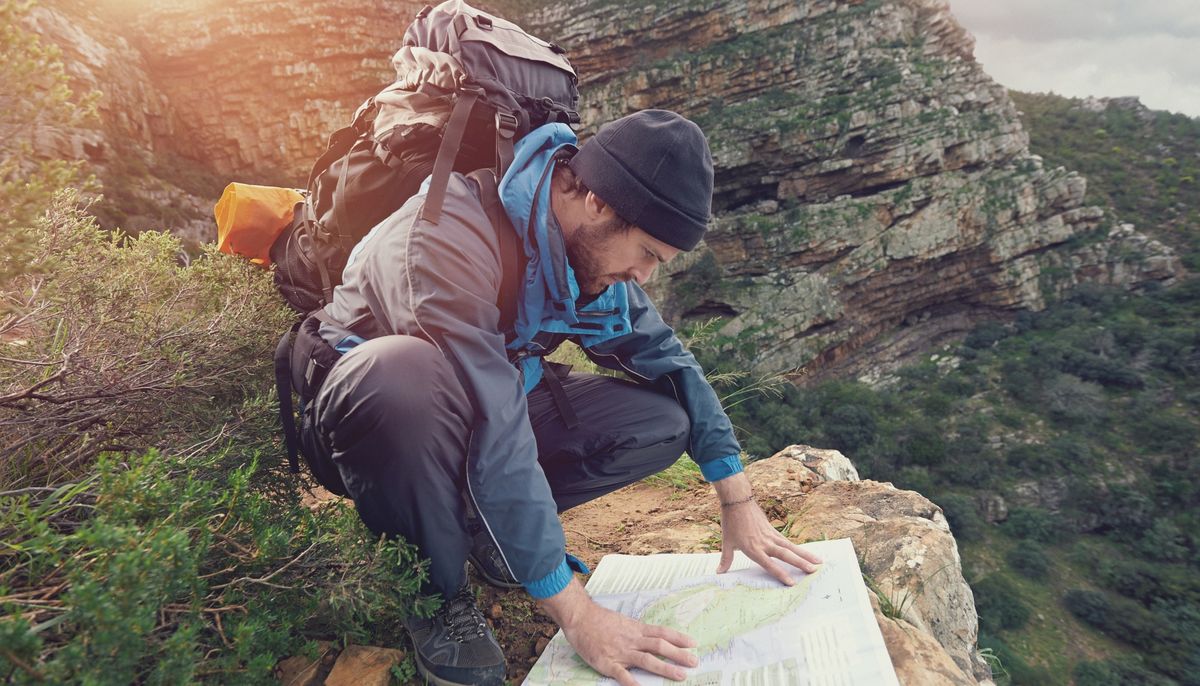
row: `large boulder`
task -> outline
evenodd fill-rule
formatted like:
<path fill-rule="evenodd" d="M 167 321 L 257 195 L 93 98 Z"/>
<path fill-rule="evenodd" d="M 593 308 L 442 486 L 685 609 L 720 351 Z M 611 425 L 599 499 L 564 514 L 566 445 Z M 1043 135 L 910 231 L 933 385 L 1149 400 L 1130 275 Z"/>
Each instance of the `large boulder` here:
<path fill-rule="evenodd" d="M 838 452 L 793 445 L 770 458 L 753 463 L 746 468 L 758 500 L 774 523 L 796 542 L 849 537 L 853 541 L 863 572 L 877 591 L 876 615 L 902 684 L 990 684 L 990 672 L 976 649 L 978 626 L 972 593 L 964 578 L 956 543 L 940 508 L 916 492 L 899 490 L 890 484 L 859 480 L 853 466 Z M 721 534 L 715 493 L 704 485 L 664 498 L 661 487 L 640 484 L 564 513 L 563 520 L 571 550 L 593 564 L 606 553 L 636 554 L 706 552 L 718 549 Z"/>

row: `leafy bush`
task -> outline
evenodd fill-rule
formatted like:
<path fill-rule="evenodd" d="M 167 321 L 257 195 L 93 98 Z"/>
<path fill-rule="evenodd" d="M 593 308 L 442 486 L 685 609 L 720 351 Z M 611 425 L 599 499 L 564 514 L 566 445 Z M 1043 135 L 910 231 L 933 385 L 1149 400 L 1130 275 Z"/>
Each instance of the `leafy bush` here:
<path fill-rule="evenodd" d="M 1155 520 L 1153 525 L 1137 543 L 1137 548 L 1146 558 L 1163 562 L 1180 562 L 1188 558 L 1189 551 L 1187 538 L 1181 529 L 1168 519 L 1162 518 Z"/>
<path fill-rule="evenodd" d="M 946 446 L 939 427 L 933 422 L 922 417 L 908 422 L 899 433 L 900 447 L 903 455 L 902 460 L 904 464 L 927 466 L 935 466 L 940 464 L 946 459 Z"/>
<path fill-rule="evenodd" d="M 1108 660 L 1106 661 L 1083 661 L 1077 664 L 1071 672 L 1076 684 L 1092 686 L 1174 686 L 1177 682 L 1155 673 L 1131 660 Z"/>
<path fill-rule="evenodd" d="M 41 213 L 57 190 L 79 182 L 82 170 L 79 163 L 37 158 L 33 151 L 33 142 L 39 131 L 49 127 L 68 129 L 93 118 L 98 94 L 92 93 L 76 96 L 69 88 L 69 79 L 56 46 L 44 44 L 38 35 L 26 28 L 33 3 L 11 0 L 0 0 L 0 106 L 0 282 L 16 273 L 23 272 L 27 253 L 33 241 L 26 231 Z M 4 304 L 0 304 L 0 314 L 5 313 Z"/>
<path fill-rule="evenodd" d="M 981 633 L 979 637 L 978 643 L 981 648 L 990 652 L 998 666 L 993 669 L 993 677 L 997 686 L 1041 686 L 1045 684 L 1054 682 L 1053 675 L 1043 668 L 1032 667 L 1020 655 L 1015 652 L 1001 639 Z"/>
<path fill-rule="evenodd" d="M 27 271 L 2 284 L 5 298 L 14 305 L 13 314 L 0 321 L 5 364 L 0 367 L 0 442 L 7 446 L 6 460 L 0 461 L 0 485 L 52 483 L 59 478 L 74 478 L 99 452 L 189 445 L 221 427 L 241 399 L 263 388 L 271 378 L 271 350 L 292 317 L 272 289 L 268 274 L 241 259 L 210 250 L 189 264 L 180 265 L 181 244 L 173 236 L 148 231 L 133 240 L 101 231 L 70 194 L 62 194 L 35 229 L 36 244 Z"/>
<path fill-rule="evenodd" d="M 0 537 L 6 542 L 0 587 L 0 673 L 15 683 L 174 684 L 199 681 L 274 684 L 272 671 L 279 658 L 302 650 L 305 634 L 394 641 L 398 618 L 432 609 L 417 593 L 426 571 L 409 545 L 377 541 L 366 531 L 351 508 L 336 504 L 313 511 L 300 505 L 294 478 L 282 483 L 242 451 L 223 451 L 186 460 L 154 452 L 140 457 L 108 456 L 96 463 L 93 476 L 55 488 L 32 488 L 0 494 Z"/>
<path fill-rule="evenodd" d="M 1059 538 L 1059 526 L 1054 517 L 1043 510 L 1032 508 L 1017 507 L 1012 509 L 1002 527 L 1009 534 L 1017 538 L 1047 543 L 1053 542 Z"/>
<path fill-rule="evenodd" d="M 980 619 L 980 630 L 990 632 L 1020 629 L 1028 622 L 1031 612 L 1021 599 L 1019 589 L 1004 576 L 993 574 L 971 584 L 975 599 L 976 609 Z"/>
<path fill-rule="evenodd" d="M 867 408 L 856 405 L 841 405 L 833 409 L 825 423 L 824 431 L 831 441 L 831 447 L 849 454 L 854 454 L 874 440 L 876 429 L 875 415 Z"/>
<path fill-rule="evenodd" d="M 1063 604 L 1074 616 L 1112 638 L 1126 642 L 1139 648 L 1159 650 L 1175 641 L 1169 629 L 1151 613 L 1137 603 L 1121 598 L 1116 598 L 1100 592 L 1079 589 L 1066 592 L 1063 597 Z"/>
<path fill-rule="evenodd" d="M 987 525 L 979 514 L 978 509 L 973 499 L 968 496 L 959 494 L 947 494 L 936 497 L 936 503 L 941 507 L 953 534 L 958 541 L 963 543 L 982 539 Z"/>
<path fill-rule="evenodd" d="M 1079 427 L 1096 425 L 1108 418 L 1107 400 L 1102 388 L 1096 384 L 1068 374 L 1060 374 L 1050 379 L 1044 386 L 1040 398 L 1049 417 L 1062 425 Z"/>
<path fill-rule="evenodd" d="M 1037 580 L 1046 578 L 1050 565 L 1050 560 L 1040 548 L 1030 544 L 1023 544 L 1014 548 L 1007 554 L 1006 559 L 1011 567 L 1027 577 Z"/>
<path fill-rule="evenodd" d="M 1008 330 L 1001 322 L 987 321 L 979 324 L 967 335 L 963 343 L 967 348 L 980 349 L 990 348 L 997 342 L 1008 336 Z"/>

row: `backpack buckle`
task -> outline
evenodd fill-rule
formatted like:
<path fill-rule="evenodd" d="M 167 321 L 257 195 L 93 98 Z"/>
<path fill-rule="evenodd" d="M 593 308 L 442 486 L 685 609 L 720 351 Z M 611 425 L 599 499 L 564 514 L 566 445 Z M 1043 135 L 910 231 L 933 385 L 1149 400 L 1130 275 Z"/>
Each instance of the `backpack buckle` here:
<path fill-rule="evenodd" d="M 496 114 L 496 130 L 498 136 L 506 139 L 510 139 L 514 138 L 519 125 L 518 119 L 513 115 L 507 112 L 498 111 Z"/>
<path fill-rule="evenodd" d="M 481 14 L 473 16 L 478 27 L 482 30 L 491 31 L 493 28 L 493 22 L 491 18 Z"/>

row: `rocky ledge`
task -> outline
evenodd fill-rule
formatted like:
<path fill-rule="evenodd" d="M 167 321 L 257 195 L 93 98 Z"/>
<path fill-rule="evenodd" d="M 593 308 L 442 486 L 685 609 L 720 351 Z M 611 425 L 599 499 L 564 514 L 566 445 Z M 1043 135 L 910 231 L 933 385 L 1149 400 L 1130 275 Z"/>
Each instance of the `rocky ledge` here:
<path fill-rule="evenodd" d="M 794 445 L 746 469 L 761 504 L 776 526 L 796 542 L 850 537 L 869 586 L 877 620 L 901 684 L 913 686 L 991 685 L 990 672 L 976 646 L 978 627 L 973 595 L 963 576 L 958 548 L 940 508 L 916 492 L 899 490 L 889 484 L 860 480 L 854 466 L 840 452 Z M 569 549 L 593 566 L 609 553 L 637 554 L 711 552 L 719 545 L 718 507 L 712 489 L 697 480 L 689 487 L 642 482 L 562 514 Z M 555 632 L 553 624 L 533 608 L 521 591 L 502 593 L 484 587 L 480 603 L 505 649 L 512 682 L 519 683 Z M 405 659 L 402 651 L 354 646 L 339 653 L 330 649 L 319 659 L 291 658 L 280 664 L 279 675 L 284 684 L 309 686 L 349 683 L 387 683 L 390 667 Z"/>

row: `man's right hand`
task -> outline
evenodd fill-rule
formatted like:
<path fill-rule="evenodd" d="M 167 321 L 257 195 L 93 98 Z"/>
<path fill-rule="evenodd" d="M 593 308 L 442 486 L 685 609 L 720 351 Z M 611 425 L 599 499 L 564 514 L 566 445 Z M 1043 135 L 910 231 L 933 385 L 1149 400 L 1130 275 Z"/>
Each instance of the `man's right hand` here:
<path fill-rule="evenodd" d="M 670 628 L 645 624 L 598 605 L 586 593 L 576 579 L 554 597 L 538 601 L 542 608 L 559 624 L 572 647 L 594 670 L 614 679 L 622 686 L 636 686 L 637 682 L 628 670 L 633 666 L 671 680 L 682 681 L 688 676 L 682 666 L 693 667 L 698 663 L 698 658 L 687 650 L 696 644 L 691 638 Z"/>

